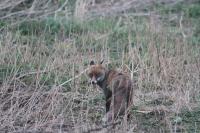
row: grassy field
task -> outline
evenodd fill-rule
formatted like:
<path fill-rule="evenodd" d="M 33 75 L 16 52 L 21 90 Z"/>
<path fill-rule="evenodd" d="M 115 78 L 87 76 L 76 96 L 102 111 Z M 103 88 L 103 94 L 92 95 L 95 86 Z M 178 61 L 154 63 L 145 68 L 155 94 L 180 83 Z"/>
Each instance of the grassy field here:
<path fill-rule="evenodd" d="M 62 13 L 57 16 L 50 16 L 37 20 L 24 21 L 18 24 L 14 25 L 4 20 L 0 20 L 0 124 L 0 132 L 29 132 L 33 133 L 48 132 L 105 132 L 113 130 L 119 132 L 200 132 L 200 4 L 198 1 L 193 3 L 161 4 L 155 4 L 144 7 L 142 15 L 135 15 L 136 9 L 130 9 L 126 12 L 118 15 L 99 16 L 87 18 L 83 18 L 84 9 L 81 8 L 81 3 L 70 1 L 72 14 L 65 17 Z M 134 105 L 131 110 L 131 114 L 130 119 L 126 122 L 123 121 L 112 129 L 108 128 L 102 128 L 101 119 L 105 113 L 105 103 L 103 93 L 98 89 L 88 85 L 88 79 L 85 72 L 87 69 L 91 60 L 99 61 L 105 59 L 105 64 L 108 68 L 126 72 L 130 74 L 134 85 Z"/>

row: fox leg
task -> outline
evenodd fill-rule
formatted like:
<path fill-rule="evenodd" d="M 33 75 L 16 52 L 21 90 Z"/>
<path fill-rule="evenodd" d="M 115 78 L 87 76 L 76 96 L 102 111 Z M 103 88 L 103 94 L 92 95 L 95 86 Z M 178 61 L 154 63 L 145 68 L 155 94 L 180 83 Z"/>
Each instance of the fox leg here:
<path fill-rule="evenodd" d="M 125 93 L 124 93 L 120 91 L 115 94 L 114 95 L 114 100 L 113 98 L 114 101 L 112 111 L 113 115 L 112 118 L 113 120 L 117 118 L 119 116 L 125 113 L 127 103 L 126 105 L 126 97 Z"/>
<path fill-rule="evenodd" d="M 126 93 L 122 92 L 123 91 L 118 91 L 114 94 L 113 94 L 111 102 L 110 109 L 105 115 L 102 120 L 104 122 L 114 122 L 115 119 L 120 115 L 125 113 L 126 107 Z"/>
<path fill-rule="evenodd" d="M 111 101 L 111 97 L 107 98 L 106 99 L 106 114 L 110 109 Z"/>

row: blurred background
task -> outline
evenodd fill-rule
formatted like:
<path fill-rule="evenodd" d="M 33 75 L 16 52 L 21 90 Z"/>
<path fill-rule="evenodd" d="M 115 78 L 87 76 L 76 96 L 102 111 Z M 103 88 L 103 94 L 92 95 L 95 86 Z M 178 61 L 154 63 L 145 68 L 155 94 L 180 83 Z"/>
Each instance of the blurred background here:
<path fill-rule="evenodd" d="M 103 94 L 99 89 L 88 86 L 88 79 L 85 73 L 91 60 L 99 61 L 104 59 L 106 67 L 126 72 L 130 75 L 134 85 L 134 105 L 131 109 L 131 117 L 129 121 L 121 123 L 111 130 L 118 132 L 200 132 L 200 15 L 200 0 L 1 0 L 0 5 L 0 120 L 0 132 L 28 132 L 32 133 L 49 132 L 107 132 L 105 128 L 103 129 L 101 123 L 101 119 L 105 113 L 105 102 Z"/>

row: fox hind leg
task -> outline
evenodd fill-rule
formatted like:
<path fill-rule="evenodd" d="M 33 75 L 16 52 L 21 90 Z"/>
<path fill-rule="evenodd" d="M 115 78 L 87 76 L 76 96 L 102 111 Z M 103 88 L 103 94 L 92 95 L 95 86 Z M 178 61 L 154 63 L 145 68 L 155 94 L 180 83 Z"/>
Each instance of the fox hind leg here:
<path fill-rule="evenodd" d="M 120 115 L 124 114 L 126 109 L 126 98 L 127 100 L 126 96 L 126 93 L 121 91 L 118 91 L 112 95 L 111 100 L 109 104 L 110 104 L 110 108 L 109 108 L 107 113 L 105 115 L 102 120 L 104 123 L 109 122 L 107 123 L 114 122 L 115 119 Z"/>

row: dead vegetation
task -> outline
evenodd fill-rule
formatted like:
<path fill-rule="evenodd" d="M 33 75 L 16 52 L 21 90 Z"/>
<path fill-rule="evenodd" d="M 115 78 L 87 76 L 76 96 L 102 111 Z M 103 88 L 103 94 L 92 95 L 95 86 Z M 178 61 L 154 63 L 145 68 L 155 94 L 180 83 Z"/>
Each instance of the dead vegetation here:
<path fill-rule="evenodd" d="M 166 24 L 170 21 L 163 21 L 158 15 L 151 15 L 143 18 L 127 15 L 127 16 L 115 18 L 113 22 L 107 19 L 100 18 L 98 23 L 80 22 L 74 26 L 74 21 L 68 28 L 61 25 L 60 32 L 53 34 L 51 30 L 43 31 L 37 30 L 37 25 L 31 33 L 25 34 L 19 30 L 15 32 L 9 27 L 5 26 L 0 34 L 0 122 L 0 132 L 106 132 L 112 131 L 121 132 L 196 132 L 200 131 L 200 114 L 199 110 L 200 94 L 200 57 L 199 53 L 200 49 L 199 43 L 193 43 L 194 29 L 183 15 L 183 22 L 178 16 L 174 27 Z M 101 119 L 105 113 L 104 100 L 103 94 L 99 89 L 88 86 L 87 78 L 85 72 L 91 59 L 100 60 L 104 58 L 107 67 L 114 67 L 127 72 L 130 74 L 134 83 L 134 105 L 131 110 L 131 115 L 130 119 L 114 126 L 114 128 L 108 126 L 105 128 L 101 123 Z M 97 2 L 90 7 L 96 9 L 99 14 L 113 8 L 101 8 L 104 2 L 100 3 Z M 114 4 L 113 9 L 120 5 L 120 1 L 113 0 Z M 75 10 L 77 16 L 80 16 L 82 10 Z M 101 9 L 95 8 L 99 3 Z M 189 30 L 185 33 L 186 25 Z M 7 5 L 14 7 L 16 4 Z M 76 2 L 80 6 L 86 6 Z M 140 3 L 139 1 L 128 1 Z M 0 10 L 4 10 L 2 5 Z M 106 25 L 111 25 L 108 29 Z M 50 26 L 44 29 L 51 28 Z"/>

